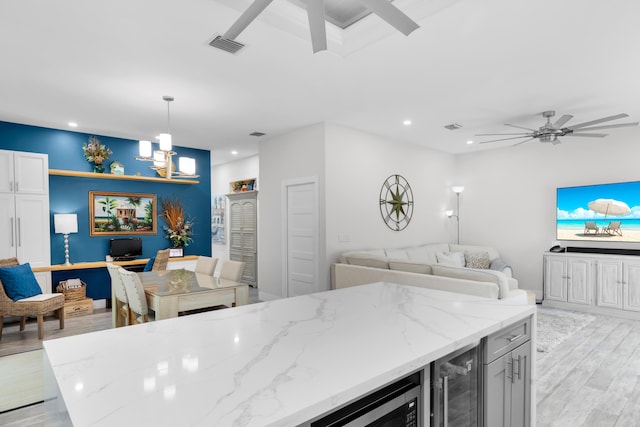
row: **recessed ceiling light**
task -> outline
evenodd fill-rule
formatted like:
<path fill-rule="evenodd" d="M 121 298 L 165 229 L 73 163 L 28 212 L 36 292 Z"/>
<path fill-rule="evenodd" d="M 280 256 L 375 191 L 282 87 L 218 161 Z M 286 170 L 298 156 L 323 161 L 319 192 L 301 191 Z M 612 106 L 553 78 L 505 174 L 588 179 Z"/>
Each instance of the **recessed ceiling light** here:
<path fill-rule="evenodd" d="M 407 120 L 409 119 L 403 121 L 403 125 L 408 126 L 410 126 L 412 124 L 411 120 Z"/>
<path fill-rule="evenodd" d="M 76 122 L 68 122 L 68 126 L 71 127 L 75 128 L 79 126 L 78 125 Z"/>
<path fill-rule="evenodd" d="M 468 145 L 470 145 L 474 143 L 473 140 L 469 140 L 465 143 Z"/>
<path fill-rule="evenodd" d="M 232 151 L 231 152 L 232 155 L 237 155 L 238 153 L 238 151 L 234 150 Z"/>

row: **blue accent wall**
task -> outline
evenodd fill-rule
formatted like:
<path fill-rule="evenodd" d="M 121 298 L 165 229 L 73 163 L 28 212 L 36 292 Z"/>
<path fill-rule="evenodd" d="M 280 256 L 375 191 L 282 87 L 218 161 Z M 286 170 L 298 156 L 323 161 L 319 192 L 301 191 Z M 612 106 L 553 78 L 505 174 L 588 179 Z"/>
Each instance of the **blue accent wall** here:
<path fill-rule="evenodd" d="M 89 191 L 104 191 L 155 194 L 159 205 L 163 196 L 178 196 L 183 203 L 188 216 L 194 220 L 193 241 L 184 251 L 185 255 L 202 255 L 211 256 L 211 237 L 210 233 L 211 211 L 210 151 L 174 146 L 179 156 L 193 157 L 196 161 L 199 185 L 189 185 L 109 179 L 100 179 L 58 176 L 50 176 L 51 250 L 51 264 L 64 264 L 63 236 L 53 232 L 53 215 L 57 213 L 76 213 L 78 217 L 78 233 L 69 236 L 71 263 L 102 261 L 108 253 L 109 239 L 113 237 L 127 237 L 127 235 L 90 237 Z M 93 164 L 87 162 L 83 154 L 82 145 L 92 134 L 39 127 L 5 122 L 0 122 L 0 149 L 44 153 L 49 155 L 49 168 L 88 172 L 93 172 Z M 156 172 L 148 168 L 151 163 L 134 160 L 138 150 L 138 141 L 95 135 L 102 142 L 114 152 L 105 163 L 106 173 L 110 163 L 116 160 L 124 165 L 125 174 L 157 177 Z M 157 235 L 141 236 L 143 244 L 143 258 L 152 257 L 158 250 L 172 246 L 164 236 L 164 220 L 158 214 Z"/>

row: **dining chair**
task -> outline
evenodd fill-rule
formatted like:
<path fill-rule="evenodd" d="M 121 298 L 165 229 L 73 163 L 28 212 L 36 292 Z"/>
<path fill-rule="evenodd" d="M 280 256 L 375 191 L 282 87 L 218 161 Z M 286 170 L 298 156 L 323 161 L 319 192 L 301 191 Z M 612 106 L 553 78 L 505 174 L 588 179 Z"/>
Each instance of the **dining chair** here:
<path fill-rule="evenodd" d="M 136 272 L 128 271 L 120 267 L 118 271 L 119 273 L 125 288 L 127 296 L 129 308 L 132 313 L 130 320 L 130 324 L 148 323 L 148 306 L 143 286 Z"/>
<path fill-rule="evenodd" d="M 169 258 L 170 249 L 161 250 L 157 251 L 153 265 L 152 271 L 164 271 L 167 269 L 167 265 Z"/>
<path fill-rule="evenodd" d="M 228 260 L 224 260 L 221 267 L 220 274 L 220 278 L 229 280 L 237 282 L 240 282 L 243 274 L 244 268 L 246 263 L 237 261 Z"/>
<path fill-rule="evenodd" d="M 212 276 L 214 275 L 215 269 L 219 258 L 213 258 L 205 256 L 199 256 L 195 268 L 195 272 Z"/>
<path fill-rule="evenodd" d="M 115 327 L 119 327 L 128 325 L 130 321 L 131 315 L 126 292 L 120 273 L 119 274 L 120 267 L 111 263 L 107 263 L 107 267 L 111 280 L 111 284 L 115 298 L 114 305 L 112 309 L 115 310 Z"/>

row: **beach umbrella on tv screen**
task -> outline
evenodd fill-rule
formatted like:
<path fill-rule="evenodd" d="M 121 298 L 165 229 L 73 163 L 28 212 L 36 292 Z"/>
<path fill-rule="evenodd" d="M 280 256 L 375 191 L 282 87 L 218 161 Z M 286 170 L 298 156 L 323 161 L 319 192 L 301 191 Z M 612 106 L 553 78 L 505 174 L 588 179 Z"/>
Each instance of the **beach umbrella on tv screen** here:
<path fill-rule="evenodd" d="M 599 213 L 604 214 L 604 220 L 609 215 L 615 216 L 619 216 L 629 214 L 631 211 L 628 205 L 624 202 L 612 199 L 598 199 L 588 203 L 589 210 Z"/>

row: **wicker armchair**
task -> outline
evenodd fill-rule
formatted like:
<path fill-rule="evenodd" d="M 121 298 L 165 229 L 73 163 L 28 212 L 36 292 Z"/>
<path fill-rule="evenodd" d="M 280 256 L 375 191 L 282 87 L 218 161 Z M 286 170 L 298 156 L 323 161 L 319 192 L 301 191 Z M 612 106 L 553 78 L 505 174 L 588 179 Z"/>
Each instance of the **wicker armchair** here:
<path fill-rule="evenodd" d="M 43 339 L 43 323 L 45 314 L 52 311 L 57 311 L 60 323 L 60 329 L 64 329 L 64 306 L 65 300 L 63 294 L 45 294 L 42 300 L 32 301 L 14 301 L 8 297 L 5 291 L 4 286 L 0 280 L 0 340 L 2 336 L 3 320 L 3 316 L 18 316 L 21 318 L 20 323 L 20 331 L 24 331 L 26 316 L 37 316 L 38 328 L 38 339 Z M 5 267 L 19 265 L 17 258 L 0 260 L 0 267 Z"/>

